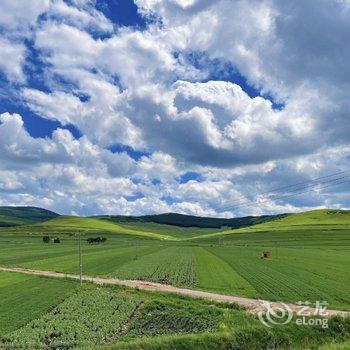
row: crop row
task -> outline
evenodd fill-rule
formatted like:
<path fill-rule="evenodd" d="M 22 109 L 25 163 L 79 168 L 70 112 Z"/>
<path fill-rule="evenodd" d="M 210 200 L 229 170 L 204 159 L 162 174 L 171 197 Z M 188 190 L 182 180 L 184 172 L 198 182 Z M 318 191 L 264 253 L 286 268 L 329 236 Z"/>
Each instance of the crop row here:
<path fill-rule="evenodd" d="M 49 313 L 2 338 L 2 348 L 9 349 L 70 349 L 78 347 L 88 347 L 97 344 L 103 343 L 115 334 L 124 322 L 126 322 L 135 309 L 138 304 L 136 300 L 116 295 L 115 293 L 100 289 L 82 291 L 75 294 L 56 307 Z"/>

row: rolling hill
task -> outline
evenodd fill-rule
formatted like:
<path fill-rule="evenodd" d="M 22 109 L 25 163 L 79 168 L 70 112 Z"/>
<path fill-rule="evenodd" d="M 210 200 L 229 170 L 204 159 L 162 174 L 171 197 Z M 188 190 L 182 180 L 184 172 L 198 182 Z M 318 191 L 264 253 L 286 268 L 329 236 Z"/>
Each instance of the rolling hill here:
<path fill-rule="evenodd" d="M 4 206 L 0 208 L 0 227 L 5 227 L 18 226 L 23 225 L 32 224 L 45 221 L 50 220 L 59 216 L 60 215 L 49 210 L 44 209 L 35 207 L 18 207 Z"/>
<path fill-rule="evenodd" d="M 208 235 L 208 234 L 195 237 L 194 239 L 198 239 L 219 237 L 229 236 L 233 234 L 253 232 L 270 232 L 287 231 L 291 232 L 296 231 L 303 231 L 307 232 L 312 231 L 317 231 L 321 232 L 333 230 L 350 230 L 350 211 L 346 210 L 328 209 L 320 209 L 316 210 L 308 211 L 277 218 L 272 221 L 266 222 L 252 226 L 240 228 L 236 230 L 227 230 Z"/>
<path fill-rule="evenodd" d="M 350 211 L 344 210 L 322 209 L 318 209 L 320 210 L 315 210 L 298 213 L 290 216 L 278 219 L 272 222 L 267 222 L 254 226 L 254 230 L 290 230 L 297 230 L 306 228 L 311 229 L 312 227 L 316 228 L 335 229 L 350 229 Z"/>
<path fill-rule="evenodd" d="M 286 217 L 291 214 L 268 215 L 260 216 L 251 216 L 227 219 L 225 218 L 221 218 L 203 217 L 179 214 L 175 213 L 166 213 L 164 214 L 140 216 L 111 216 L 107 215 L 97 216 L 92 217 L 95 218 L 118 223 L 133 223 L 137 222 L 142 223 L 149 222 L 166 225 L 170 225 L 182 227 L 214 228 L 228 227 L 233 228 L 239 228 L 275 220 Z"/>
<path fill-rule="evenodd" d="M 60 216 L 50 220 L 36 225 L 36 227 L 49 228 L 59 231 L 66 229 L 84 231 L 92 233 L 92 232 L 101 233 L 105 232 L 110 233 L 117 233 L 133 235 L 151 238 L 160 239 L 167 239 L 171 237 L 166 235 L 146 231 L 142 231 L 135 229 L 123 227 L 115 223 L 96 219 L 83 217 L 73 216 Z"/>

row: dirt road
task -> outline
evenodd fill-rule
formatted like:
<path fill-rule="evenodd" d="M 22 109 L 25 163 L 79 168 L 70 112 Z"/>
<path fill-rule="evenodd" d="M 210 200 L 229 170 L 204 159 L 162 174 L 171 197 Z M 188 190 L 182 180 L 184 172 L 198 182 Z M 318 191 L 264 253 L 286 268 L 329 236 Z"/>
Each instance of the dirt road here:
<path fill-rule="evenodd" d="M 101 285 L 120 285 L 132 288 L 137 288 L 148 291 L 153 291 L 174 293 L 187 296 L 206 299 L 218 302 L 224 302 L 235 303 L 245 307 L 247 311 L 255 314 L 259 312 L 266 312 L 266 305 L 268 305 L 275 310 L 281 307 L 284 311 L 287 308 L 296 313 L 301 311 L 302 307 L 298 305 L 275 302 L 271 302 L 264 300 L 260 300 L 248 298 L 214 293 L 177 287 L 169 285 L 157 283 L 138 280 L 122 280 L 114 278 L 106 278 L 87 276 L 83 276 L 83 280 L 86 281 Z M 67 278 L 77 280 L 79 280 L 79 275 L 68 274 L 49 271 L 45 271 L 20 268 L 16 268 L 0 267 L 0 271 L 12 272 L 57 278 Z M 326 314 L 322 317 L 329 317 L 337 315 L 342 316 L 350 316 L 350 312 L 346 311 L 334 310 L 327 309 Z M 317 310 L 311 307 L 305 308 L 304 306 L 303 311 L 303 315 L 313 315 Z"/>

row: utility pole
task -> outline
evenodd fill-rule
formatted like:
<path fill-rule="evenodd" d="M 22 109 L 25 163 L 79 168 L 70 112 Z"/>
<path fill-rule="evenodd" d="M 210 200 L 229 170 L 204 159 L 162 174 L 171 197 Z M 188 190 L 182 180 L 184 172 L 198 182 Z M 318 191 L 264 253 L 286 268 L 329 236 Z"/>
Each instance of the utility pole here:
<path fill-rule="evenodd" d="M 82 285 L 82 277 L 83 271 L 82 258 L 82 254 L 81 237 L 81 233 L 79 230 L 79 277 L 81 287 Z"/>

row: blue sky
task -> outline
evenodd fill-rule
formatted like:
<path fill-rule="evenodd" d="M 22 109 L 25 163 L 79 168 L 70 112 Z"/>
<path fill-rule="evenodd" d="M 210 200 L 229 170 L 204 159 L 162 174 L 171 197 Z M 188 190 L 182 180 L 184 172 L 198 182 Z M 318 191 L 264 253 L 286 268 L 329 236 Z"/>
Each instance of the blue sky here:
<path fill-rule="evenodd" d="M 348 183 L 344 182 L 323 188 L 321 182 L 313 182 L 309 192 L 291 196 L 287 189 L 282 196 L 271 193 L 273 189 L 347 170 L 349 162 L 349 68 L 346 64 L 350 55 L 342 40 L 350 33 L 349 8 L 343 3 L 309 1 L 307 5 L 294 0 L 292 7 L 277 1 L 238 1 L 220 0 L 214 4 L 205 0 L 139 0 L 135 1 L 43 0 L 28 2 L 5 0 L 0 5 L 0 42 L 2 49 L 0 60 L 0 205 L 36 205 L 69 214 L 146 214 L 172 211 L 190 214 L 216 216 L 256 215 L 324 207 L 348 208 Z M 306 26 L 311 20 L 313 27 Z"/>

